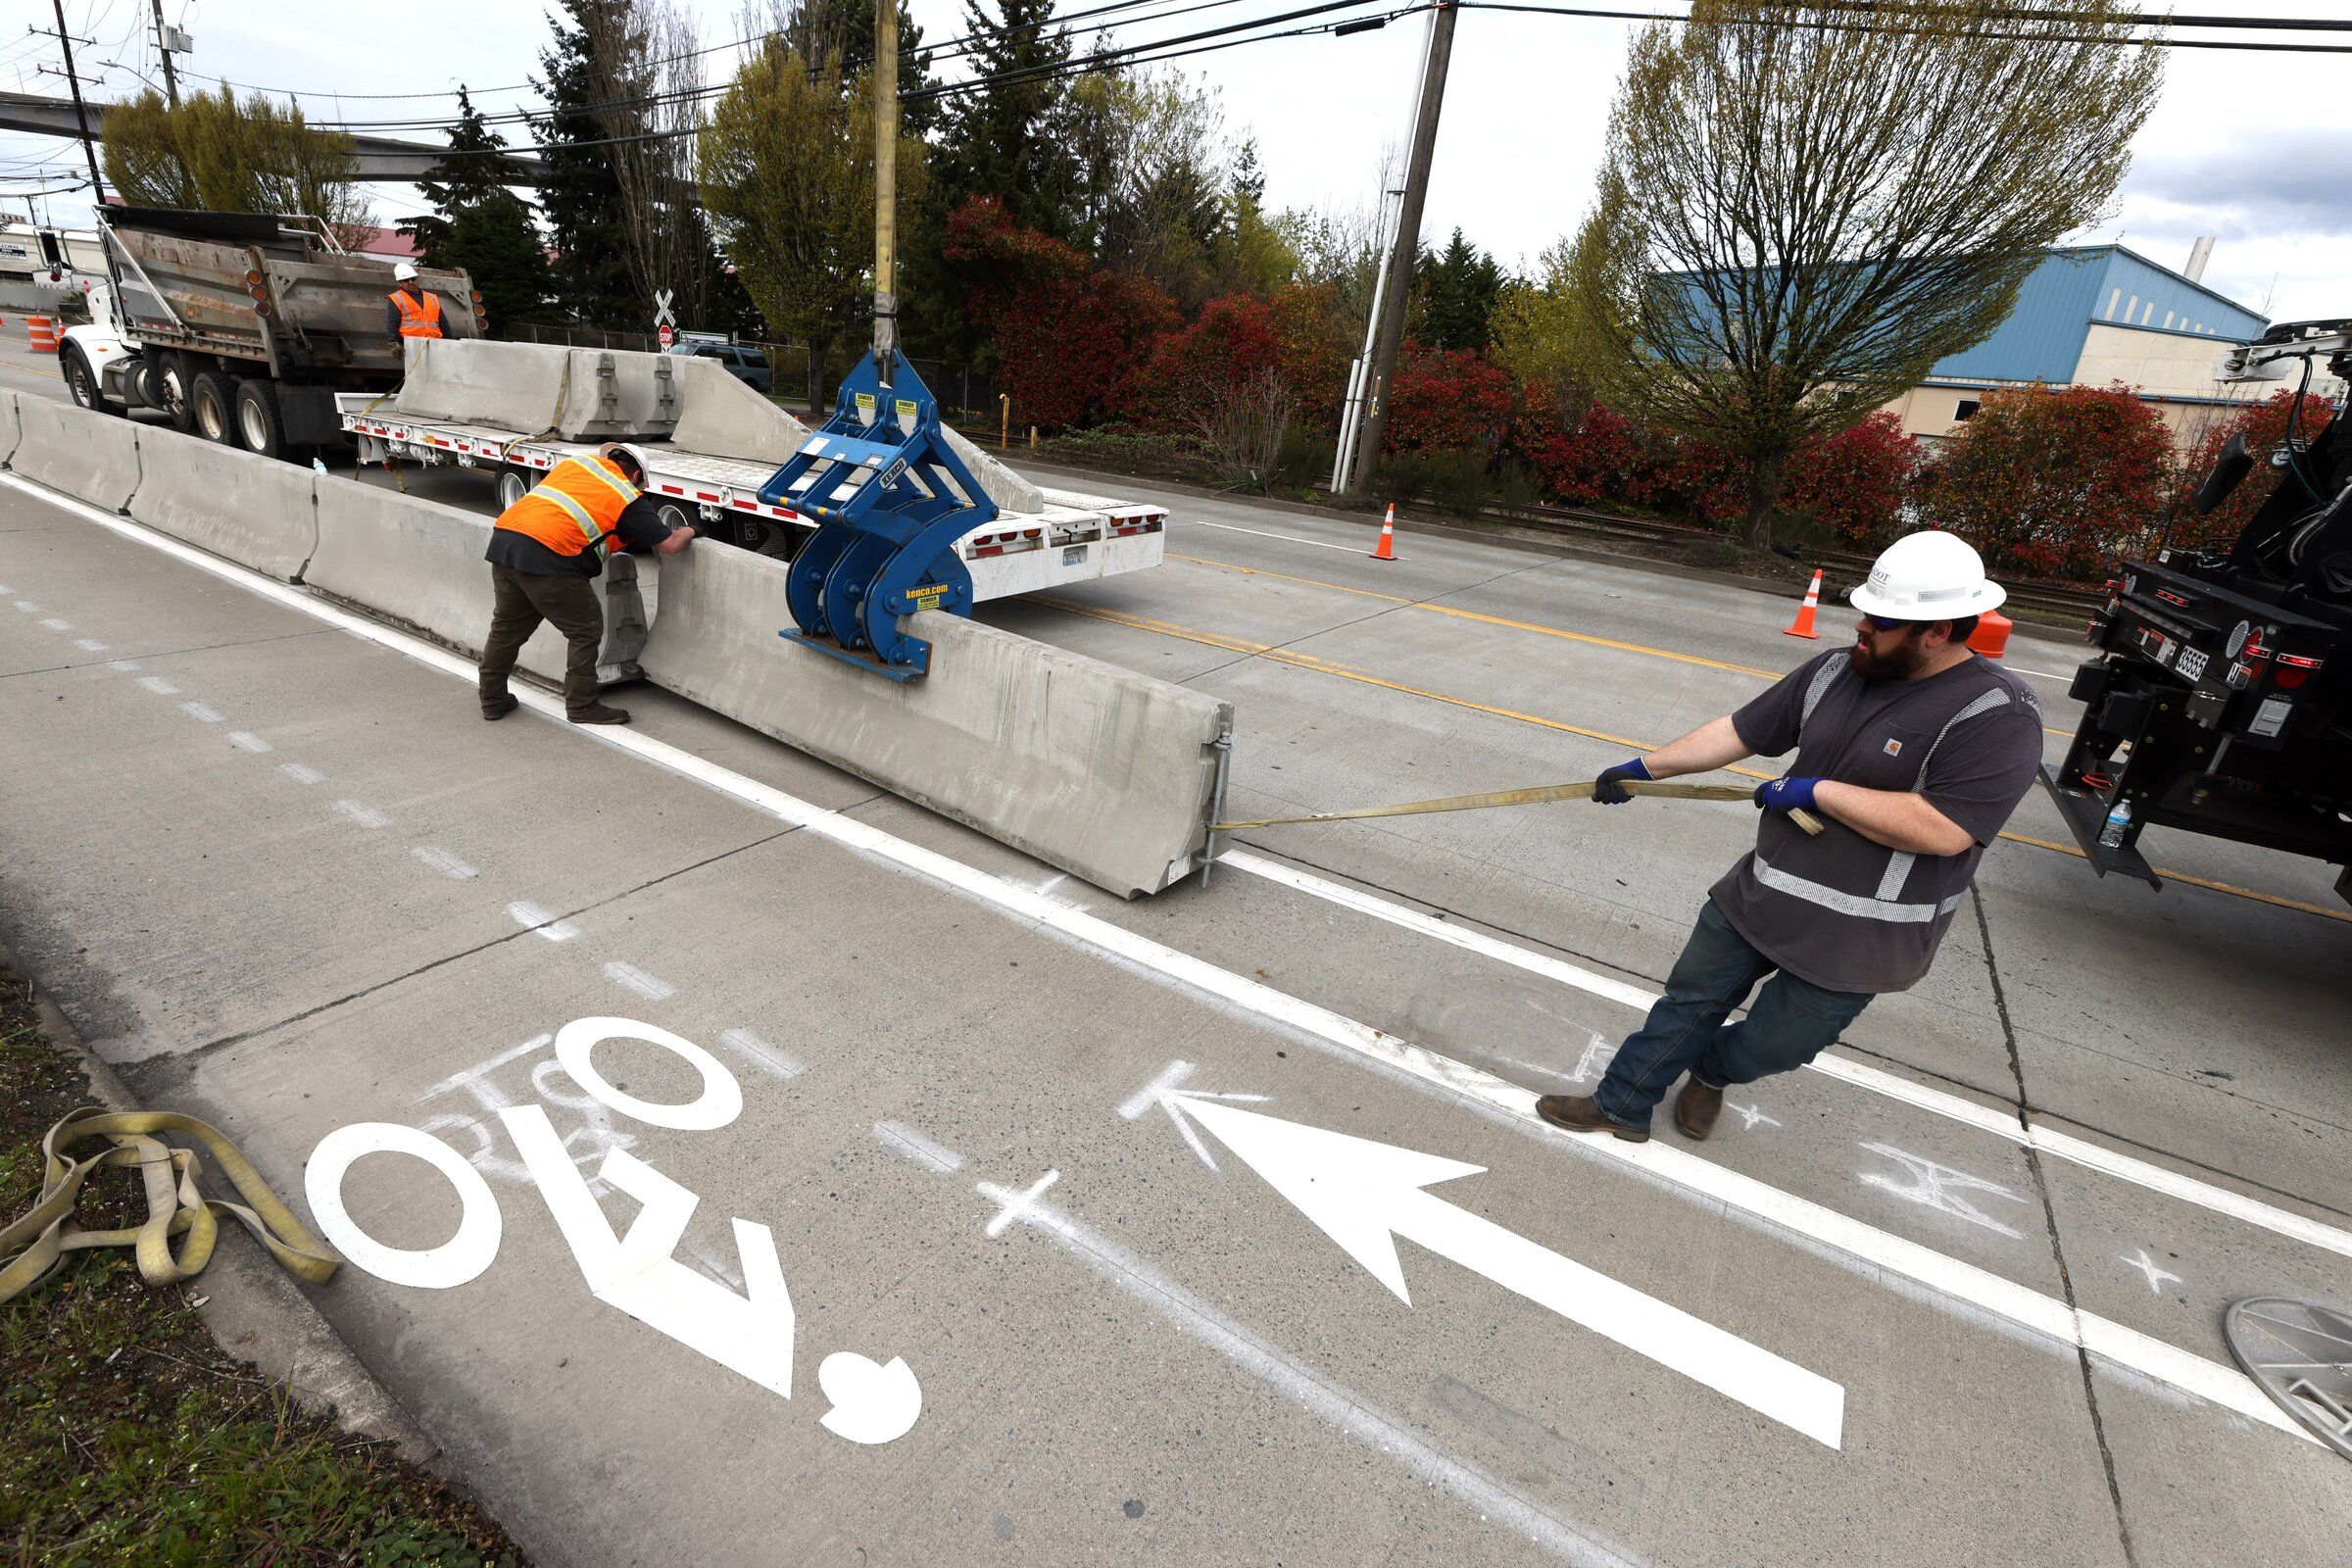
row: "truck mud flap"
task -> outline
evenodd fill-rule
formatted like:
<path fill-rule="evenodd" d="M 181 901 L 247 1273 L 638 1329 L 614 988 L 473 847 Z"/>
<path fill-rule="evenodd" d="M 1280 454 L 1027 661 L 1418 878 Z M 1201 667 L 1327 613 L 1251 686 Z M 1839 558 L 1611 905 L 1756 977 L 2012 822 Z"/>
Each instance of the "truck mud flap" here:
<path fill-rule="evenodd" d="M 125 418 L 89 412 L 72 405 L 40 397 L 19 395 L 15 401 L 19 434 L 8 459 L 8 466 L 24 477 L 113 513 L 122 513 L 140 482 L 138 428 Z"/>
<path fill-rule="evenodd" d="M 304 574 L 305 584 L 471 657 L 480 656 L 494 608 L 490 568 L 484 558 L 493 524 L 474 514 L 327 474 L 318 478 L 318 546 Z M 608 684 L 636 677 L 638 654 L 647 638 L 635 562 L 623 556 L 609 563 L 600 583 L 606 602 L 606 639 L 599 658 L 599 681 Z M 518 666 L 548 684 L 561 685 L 566 662 L 565 643 L 551 625 L 543 625 L 524 646 Z"/>
<path fill-rule="evenodd" d="M 919 612 L 907 629 L 932 644 L 930 672 L 918 680 L 889 681 L 779 635 L 794 623 L 785 603 L 786 564 L 745 552 L 698 547 L 660 561 L 655 622 L 642 659 L 648 680 L 1122 897 L 1159 891 L 1190 872 L 1205 850 L 1220 759 L 1234 719 L 1231 704 L 944 612 Z"/>
<path fill-rule="evenodd" d="M 315 471 L 153 425 L 137 426 L 141 475 L 127 511 L 140 523 L 283 581 L 299 583 L 318 541 Z"/>

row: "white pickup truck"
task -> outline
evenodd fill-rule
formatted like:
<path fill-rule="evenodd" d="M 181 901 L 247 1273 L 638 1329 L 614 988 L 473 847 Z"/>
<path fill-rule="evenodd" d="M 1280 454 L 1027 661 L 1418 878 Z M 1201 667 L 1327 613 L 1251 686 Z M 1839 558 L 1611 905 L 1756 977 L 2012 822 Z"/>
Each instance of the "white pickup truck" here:
<path fill-rule="evenodd" d="M 631 440 L 647 458 L 646 492 L 661 498 L 666 520 L 759 553 L 789 559 L 815 526 L 791 509 L 760 501 L 759 491 L 808 436 L 807 427 L 712 363 L 684 357 L 518 343 L 423 344 L 412 351 L 408 378 L 397 393 L 338 397 L 342 427 L 357 442 L 362 463 L 478 469 L 494 482 L 485 505 L 509 506 L 558 463 L 608 440 Z M 1157 506 L 1039 488 L 964 442 L 958 451 L 999 506 L 999 517 L 956 546 L 971 572 L 977 602 L 1053 589 L 1156 565 L 1163 559 L 1166 511 Z"/>

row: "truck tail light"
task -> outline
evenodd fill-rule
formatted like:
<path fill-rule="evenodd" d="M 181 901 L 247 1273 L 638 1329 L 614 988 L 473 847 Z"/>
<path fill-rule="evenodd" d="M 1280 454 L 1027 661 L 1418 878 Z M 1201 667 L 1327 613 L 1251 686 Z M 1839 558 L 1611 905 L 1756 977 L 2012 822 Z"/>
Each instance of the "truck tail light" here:
<path fill-rule="evenodd" d="M 2303 656 L 2280 654 L 2275 656 L 2275 682 L 2280 689 L 2294 689 L 2304 684 L 2323 668 L 2323 661 Z"/>

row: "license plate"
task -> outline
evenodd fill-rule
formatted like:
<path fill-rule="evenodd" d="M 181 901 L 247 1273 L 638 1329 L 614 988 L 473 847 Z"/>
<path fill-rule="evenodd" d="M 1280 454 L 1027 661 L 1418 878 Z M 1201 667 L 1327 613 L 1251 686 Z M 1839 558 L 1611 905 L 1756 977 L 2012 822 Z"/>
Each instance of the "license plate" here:
<path fill-rule="evenodd" d="M 1088 547 L 1084 545 L 1066 546 L 1062 553 L 1062 564 L 1067 565 L 1083 564 L 1086 560 Z"/>

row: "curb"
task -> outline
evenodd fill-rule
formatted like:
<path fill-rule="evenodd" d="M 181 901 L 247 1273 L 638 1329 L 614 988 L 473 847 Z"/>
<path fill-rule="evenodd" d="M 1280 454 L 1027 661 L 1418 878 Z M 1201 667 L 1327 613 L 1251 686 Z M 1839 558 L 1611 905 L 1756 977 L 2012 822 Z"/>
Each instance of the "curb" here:
<path fill-rule="evenodd" d="M 1409 522 L 1416 533 L 1627 569 L 1740 590 L 1787 602 L 1792 596 L 1787 586 L 1743 575 L 1684 565 L 1575 543 L 1502 521 L 1478 526 L 1425 516 L 1409 517 L 1399 509 L 1399 526 Z M 1336 521 L 1377 524 L 1370 514 L 1273 497 L 1252 497 L 1179 480 L 1110 472 L 1045 461 L 1026 461 L 1020 467 L 1095 482 L 1147 485 L 1184 495 Z M 2082 646 L 2079 630 L 2015 619 L 2010 636 L 2044 643 Z"/>
<path fill-rule="evenodd" d="M 331 1419 L 346 1432 L 392 1445 L 404 1459 L 442 1474 L 441 1449 L 358 1358 L 309 1298 L 235 1226 L 223 1226 L 223 1241 L 202 1273 L 182 1288 L 219 1345 L 231 1356 L 251 1364 L 260 1374 L 285 1387 L 297 1408 Z M 92 1097 L 114 1111 L 144 1110 L 110 1066 L 88 1048 L 50 997 L 3 946 L 0 960 L 29 988 L 34 1014 L 51 1043 L 74 1057 L 90 1082 Z"/>

